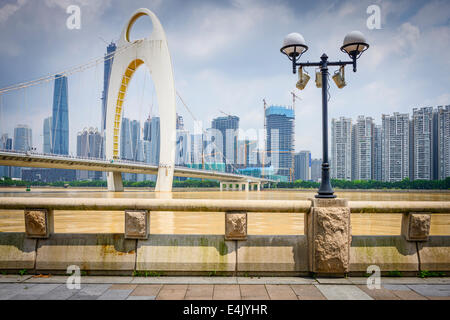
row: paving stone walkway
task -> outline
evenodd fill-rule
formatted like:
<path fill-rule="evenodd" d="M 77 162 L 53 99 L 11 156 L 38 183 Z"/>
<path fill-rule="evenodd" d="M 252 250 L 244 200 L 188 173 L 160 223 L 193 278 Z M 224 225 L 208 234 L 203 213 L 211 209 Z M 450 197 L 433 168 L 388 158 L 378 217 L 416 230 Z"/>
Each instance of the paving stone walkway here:
<path fill-rule="evenodd" d="M 2 275 L 0 279 L 0 300 L 176 300 L 426 300 L 441 299 L 450 300 L 450 278 L 381 278 L 381 289 L 369 289 L 366 284 L 366 278 L 329 279 L 323 278 L 316 279 L 304 277 L 264 277 L 258 278 L 242 277 L 157 277 L 153 278 L 123 277 L 96 277 L 86 276 L 81 278 L 81 289 L 68 289 L 66 284 L 67 276 L 48 276 L 44 277 L 28 276 Z"/>

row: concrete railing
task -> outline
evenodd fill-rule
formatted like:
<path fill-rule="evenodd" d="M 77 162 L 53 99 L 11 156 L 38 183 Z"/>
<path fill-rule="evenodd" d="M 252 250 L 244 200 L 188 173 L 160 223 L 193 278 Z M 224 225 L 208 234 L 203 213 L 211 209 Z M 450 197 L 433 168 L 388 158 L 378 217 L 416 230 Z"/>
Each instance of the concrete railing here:
<path fill-rule="evenodd" d="M 132 272 L 151 271 L 164 274 L 199 274 L 216 273 L 223 274 L 294 275 L 314 273 L 332 275 L 365 274 L 369 265 L 379 266 L 382 273 L 397 271 L 408 273 L 416 273 L 422 270 L 450 272 L 450 236 L 429 236 L 431 217 L 434 213 L 450 214 L 450 202 L 422 201 L 354 201 L 348 202 L 344 199 L 320 200 L 253 200 L 155 199 L 63 198 L 1 197 L 0 210 L 24 210 L 25 233 L 0 233 L 0 270 L 32 269 L 36 272 L 65 272 L 67 266 L 75 264 L 92 274 L 128 274 Z M 215 235 L 189 235 L 149 234 L 151 211 L 225 212 L 225 236 Z M 123 234 L 72 234 L 54 233 L 53 214 L 55 210 L 106 211 L 124 211 L 125 228 Z M 305 235 L 283 236 L 269 235 L 265 236 L 247 235 L 247 212 L 278 212 L 305 214 Z M 402 213 L 402 233 L 397 236 L 351 236 L 350 213 Z"/>

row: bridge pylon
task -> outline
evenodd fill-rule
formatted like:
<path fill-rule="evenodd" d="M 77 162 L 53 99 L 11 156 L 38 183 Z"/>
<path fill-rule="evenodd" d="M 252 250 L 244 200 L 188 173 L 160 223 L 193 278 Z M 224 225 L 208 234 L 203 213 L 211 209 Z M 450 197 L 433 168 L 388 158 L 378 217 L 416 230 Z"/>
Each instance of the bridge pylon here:
<path fill-rule="evenodd" d="M 117 51 L 121 51 L 120 54 L 115 55 L 112 63 L 111 70 L 106 113 L 106 147 L 105 151 L 106 159 L 110 160 L 119 159 L 120 155 L 122 110 L 128 85 L 137 68 L 144 64 L 149 70 L 154 83 L 160 114 L 160 160 L 155 191 L 171 191 L 174 173 L 176 133 L 176 111 L 175 106 L 176 100 L 172 64 L 165 33 L 159 20 L 154 13 L 142 7 L 133 14 L 125 26 L 119 39 Z M 130 31 L 136 21 L 143 16 L 147 16 L 152 20 L 153 30 L 149 37 L 131 42 L 129 38 Z M 109 172 L 107 180 L 109 191 L 123 191 L 121 172 Z M 119 49 L 129 47 L 123 51 Z"/>

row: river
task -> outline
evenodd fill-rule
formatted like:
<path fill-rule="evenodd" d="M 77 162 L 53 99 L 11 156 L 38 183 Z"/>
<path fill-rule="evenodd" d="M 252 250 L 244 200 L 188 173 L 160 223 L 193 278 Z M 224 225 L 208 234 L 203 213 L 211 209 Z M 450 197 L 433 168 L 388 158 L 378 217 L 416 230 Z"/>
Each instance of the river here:
<path fill-rule="evenodd" d="M 224 213 L 192 212 L 151 212 L 150 234 L 224 234 Z M 122 233 L 124 229 L 124 221 L 123 212 L 97 211 L 55 211 L 55 233 Z M 0 197 L 23 197 L 98 198 L 154 198 L 158 195 L 144 188 L 130 188 L 120 193 L 108 193 L 105 188 L 41 188 L 33 187 L 30 192 L 26 192 L 24 188 L 0 188 Z M 304 214 L 292 213 L 248 213 L 248 234 L 259 235 L 287 235 L 304 234 Z M 305 200 L 313 197 L 316 191 L 280 190 L 264 190 L 260 192 L 218 191 L 190 190 L 172 192 L 172 198 L 215 199 L 253 199 L 288 200 Z M 400 235 L 401 214 L 352 214 L 351 219 L 353 235 Z M 356 201 L 362 200 L 373 201 L 389 200 L 416 201 L 450 201 L 450 192 L 402 192 L 390 191 L 336 191 L 338 197 Z M 0 210 L 0 232 L 24 232 L 24 222 L 23 211 L 15 210 Z M 430 234 L 435 235 L 450 235 L 450 215 L 440 214 L 432 214 Z"/>

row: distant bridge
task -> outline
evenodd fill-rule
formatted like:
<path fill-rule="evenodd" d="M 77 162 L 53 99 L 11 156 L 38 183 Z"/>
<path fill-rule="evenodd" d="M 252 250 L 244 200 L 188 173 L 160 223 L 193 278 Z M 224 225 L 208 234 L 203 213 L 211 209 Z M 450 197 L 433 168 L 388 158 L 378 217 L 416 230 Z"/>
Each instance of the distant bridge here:
<path fill-rule="evenodd" d="M 34 167 L 43 168 L 51 168 L 81 170 L 110 172 L 127 173 L 146 174 L 157 175 L 160 166 L 139 162 L 135 162 L 123 160 L 111 160 L 77 157 L 61 155 L 43 154 L 28 152 L 6 151 L 0 151 L 0 166 Z M 204 179 L 219 180 L 221 183 L 221 190 L 223 182 L 228 187 L 227 183 L 233 183 L 240 184 L 240 188 L 246 184 L 255 184 L 259 185 L 276 181 L 273 180 L 218 171 L 206 170 L 175 166 L 174 171 L 174 176 L 183 177 Z"/>

